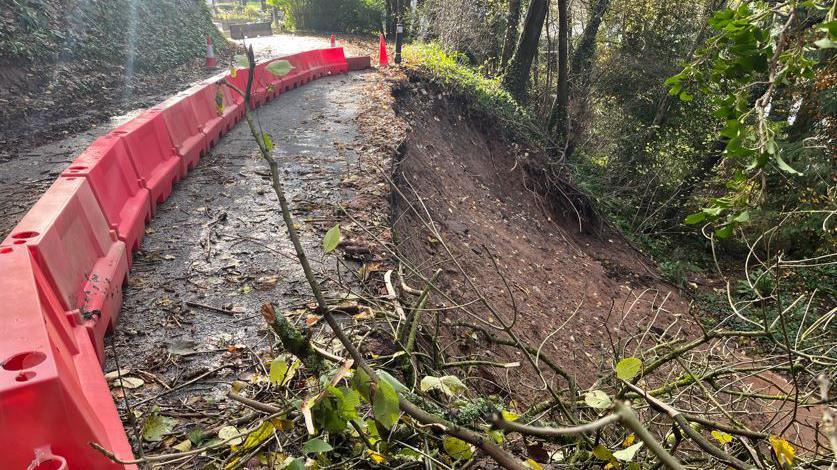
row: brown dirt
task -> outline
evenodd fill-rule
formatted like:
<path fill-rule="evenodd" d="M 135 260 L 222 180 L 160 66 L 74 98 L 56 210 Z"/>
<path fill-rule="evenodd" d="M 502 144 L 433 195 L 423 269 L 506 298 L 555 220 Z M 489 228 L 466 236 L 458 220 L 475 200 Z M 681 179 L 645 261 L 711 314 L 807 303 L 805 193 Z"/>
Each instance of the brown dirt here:
<path fill-rule="evenodd" d="M 562 331 L 546 342 L 541 354 L 552 357 L 584 387 L 593 383 L 600 373 L 612 374 L 611 363 L 602 364 L 602 351 L 612 350 L 607 328 L 611 329 L 613 343 L 649 328 L 659 333 L 687 310 L 687 302 L 657 277 L 640 255 L 616 234 L 605 230 L 600 236 L 579 231 L 577 218 L 570 208 L 560 214 L 545 208 L 551 205 L 529 188 L 535 186 L 522 160 L 524 151 L 505 143 L 493 129 L 472 122 L 458 106 L 450 105 L 448 98 L 418 84 L 400 102 L 400 114 L 412 126 L 394 173 L 402 195 L 395 194 L 392 218 L 399 252 L 428 276 L 437 266 L 443 269 L 439 284 L 458 303 L 471 305 L 444 311 L 441 345 L 450 356 L 476 355 L 486 360 L 526 362 L 520 353 L 499 349 L 471 335 L 471 329 L 451 326 L 460 322 L 475 323 L 474 316 L 500 326 L 489 309 L 476 303 L 478 295 L 450 260 L 455 257 L 495 309 L 510 320 L 518 310 L 515 330 L 525 341 L 537 347 L 562 325 Z M 515 390 L 516 398 L 529 404 L 547 398 L 525 363 L 522 368 L 483 371 L 486 391 Z M 451 253 L 432 238 L 426 223 L 431 218 Z M 436 296 L 437 307 L 449 308 L 451 303 Z M 638 348 L 636 343 L 626 345 L 629 353 Z M 496 258 L 500 273 L 494 268 L 491 258 Z"/>
<path fill-rule="evenodd" d="M 501 326 L 495 315 L 516 319 L 513 329 L 522 341 L 532 345 L 576 379 L 582 390 L 613 374 L 612 356 L 644 358 L 646 348 L 674 337 L 697 338 L 701 333 L 690 312 L 689 301 L 672 286 L 661 281 L 654 264 L 615 231 L 605 227 L 592 227 L 583 217 L 581 230 L 577 213 L 562 197 L 545 197 L 533 188 L 543 188 L 542 180 L 527 170 L 527 150 L 503 140 L 496 124 L 473 119 L 455 98 L 420 81 L 397 89 L 397 113 L 409 125 L 394 172 L 391 222 L 394 242 L 403 261 L 416 267 L 425 280 L 437 269 L 443 270 L 436 286 L 450 297 L 434 294 L 431 306 L 439 309 L 437 347 L 451 361 L 473 358 L 498 362 L 521 362 L 521 367 L 508 369 L 481 367 L 469 377 L 483 393 L 507 395 L 521 409 L 550 398 L 539 377 L 518 350 L 493 344 L 484 333 L 475 334 L 472 326 L 484 321 L 496 328 Z M 730 407 L 757 429 L 782 430 L 790 418 L 791 405 L 780 402 L 749 403 Z M 787 378 L 767 371 L 762 376 L 744 379 L 755 392 L 772 394 L 786 393 L 792 388 Z M 784 435 L 795 443 L 812 443 L 819 412 L 800 408 L 798 419 L 800 425 Z M 758 356 L 749 345 L 727 344 L 728 360 Z M 560 390 L 567 384 L 553 373 L 544 375 Z M 419 276 L 408 276 L 408 284 L 424 286 Z M 480 303 L 480 291 L 492 309 Z M 433 232 L 440 234 L 444 243 L 438 241 Z M 662 384 L 645 383 L 649 389 Z M 492 334 L 503 338 L 501 329 Z M 430 320 L 425 328 L 436 328 Z M 424 344 L 427 351 L 435 345 Z"/>

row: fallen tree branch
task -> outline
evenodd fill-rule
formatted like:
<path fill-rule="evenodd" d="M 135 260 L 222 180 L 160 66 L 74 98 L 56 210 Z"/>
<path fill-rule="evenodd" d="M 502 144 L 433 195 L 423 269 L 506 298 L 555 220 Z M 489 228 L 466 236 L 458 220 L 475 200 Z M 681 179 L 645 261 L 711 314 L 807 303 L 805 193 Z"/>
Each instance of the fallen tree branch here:
<path fill-rule="evenodd" d="M 269 166 L 273 189 L 279 201 L 284 223 L 307 281 L 316 300 L 317 310 L 323 317 L 337 338 L 341 342 L 357 365 L 369 376 L 373 384 L 377 384 L 379 380 L 377 375 L 343 331 L 327 304 L 294 225 L 290 208 L 284 192 L 277 161 L 272 157 L 265 144 L 263 136 L 257 129 L 250 113 L 250 95 L 255 68 L 255 58 L 252 46 L 246 51 L 249 62 L 249 72 L 247 88 L 245 92 L 245 118 L 249 128 L 259 148 L 260 154 Z M 508 469 L 522 470 L 526 468 L 514 457 L 492 442 L 490 438 L 449 422 L 438 416 L 428 413 L 399 395 L 399 407 L 406 413 L 421 423 L 427 425 L 433 425 L 447 434 L 474 445 L 482 450 L 500 465 Z"/>
<path fill-rule="evenodd" d="M 724 462 L 730 466 L 738 470 L 748 470 L 755 467 L 744 462 L 733 456 L 728 454 L 711 443 L 698 432 L 691 427 L 688 421 L 682 413 L 673 407 L 658 399 L 650 395 L 644 390 L 637 386 L 631 383 L 622 381 L 627 387 L 637 393 L 649 403 L 654 408 L 665 413 L 675 421 L 683 432 L 699 447 L 714 457 Z"/>
<path fill-rule="evenodd" d="M 615 413 L 606 416 L 590 423 L 566 427 L 545 427 L 533 426 L 504 420 L 501 414 L 497 413 L 493 415 L 490 421 L 492 426 L 510 432 L 515 432 L 526 435 L 544 438 L 550 438 L 580 435 L 597 431 L 611 424 L 621 423 L 635 433 L 658 458 L 666 468 L 677 470 L 685 470 L 684 466 L 662 446 L 640 422 L 631 408 L 618 400 L 614 405 Z"/>

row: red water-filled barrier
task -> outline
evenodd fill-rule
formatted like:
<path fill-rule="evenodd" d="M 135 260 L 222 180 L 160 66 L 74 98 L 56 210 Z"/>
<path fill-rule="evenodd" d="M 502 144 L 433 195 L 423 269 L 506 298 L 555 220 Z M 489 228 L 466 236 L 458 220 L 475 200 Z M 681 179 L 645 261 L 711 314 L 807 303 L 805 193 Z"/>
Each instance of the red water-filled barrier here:
<path fill-rule="evenodd" d="M 196 166 L 199 160 L 209 150 L 209 139 L 202 131 L 193 103 L 201 101 L 201 97 L 186 91 L 173 97 L 152 109 L 159 110 L 164 120 L 176 152 L 181 159 L 181 168 L 180 177 L 184 177 L 188 172 Z"/>
<path fill-rule="evenodd" d="M 117 319 L 121 306 L 123 285 L 127 278 L 128 263 L 125 243 L 117 239 L 116 233 L 110 230 L 110 226 L 86 178 L 62 176 L 58 178 L 22 219 L 0 246 L 15 246 L 27 248 L 33 261 L 46 276 L 65 311 L 71 312 L 88 331 L 92 342 L 100 359 L 104 359 L 103 342 L 106 331 Z"/>
<path fill-rule="evenodd" d="M 0 245 L 0 292 L 10 296 L 0 315 L 0 440 L 8 444 L 0 453 L 0 469 L 101 469 L 136 467 L 116 464 L 89 445 L 93 441 L 125 461 L 134 457 L 101 368 L 104 358 L 104 337 L 117 323 L 132 253 L 140 248 L 146 225 L 158 205 L 170 196 L 174 183 L 184 176 L 215 143 L 245 115 L 244 98 L 218 81 L 226 80 L 243 91 L 247 86 L 248 70 L 238 70 L 235 77 L 221 73 L 144 112 L 98 140 L 75 159 Z M 328 48 L 284 57 L 295 67 L 285 78 L 267 72 L 269 61 L 256 65 L 251 106 L 256 106 L 316 78 L 349 70 L 342 48 Z"/>
<path fill-rule="evenodd" d="M 72 163 L 61 175 L 68 177 L 83 177 L 87 179 L 110 226 L 132 252 L 137 251 L 144 234 L 145 223 L 151 219 L 151 194 L 148 189 L 141 187 L 140 180 L 132 163 L 123 139 L 115 134 L 108 134 L 97 140 L 78 157 Z"/>
<path fill-rule="evenodd" d="M 142 185 L 150 191 L 152 210 L 169 197 L 174 183 L 179 180 L 181 168 L 181 161 L 176 152 L 163 117 L 159 111 L 148 110 L 110 133 L 119 136 L 125 143 L 126 148 Z"/>
<path fill-rule="evenodd" d="M 63 463 L 70 469 L 113 469 L 126 467 L 111 462 L 90 446 L 89 442 L 95 442 L 125 459 L 132 459 L 132 452 L 96 355 L 86 331 L 77 325 L 77 316 L 67 314 L 61 300 L 55 296 L 46 275 L 34 261 L 26 247 L 14 245 L 0 248 L 0 292 L 14 293 L 14 302 L 5 302 L 0 328 L 0 439 L 7 443 L 0 454 L 3 469 L 60 468 Z"/>

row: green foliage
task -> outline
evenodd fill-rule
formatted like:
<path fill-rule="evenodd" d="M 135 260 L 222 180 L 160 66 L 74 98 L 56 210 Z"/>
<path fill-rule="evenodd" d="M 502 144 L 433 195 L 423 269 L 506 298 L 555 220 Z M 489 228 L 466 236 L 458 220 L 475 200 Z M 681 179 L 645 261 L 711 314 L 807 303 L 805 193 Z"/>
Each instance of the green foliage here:
<path fill-rule="evenodd" d="M 500 120 L 503 128 L 513 136 L 523 136 L 537 140 L 543 137 L 539 133 L 540 127 L 531 115 L 516 102 L 507 91 L 503 89 L 499 80 L 486 77 L 480 70 L 469 67 L 467 57 L 455 52 L 447 52 L 439 44 L 411 44 L 404 47 L 403 56 L 408 67 L 415 68 L 431 79 L 435 83 L 453 90 L 469 99 L 469 105 L 478 114 Z"/>
<path fill-rule="evenodd" d="M 318 438 L 313 438 L 304 443 L 301 451 L 305 454 L 318 454 L 331 451 L 333 448 L 330 444 Z"/>
<path fill-rule="evenodd" d="M 376 420 L 388 429 L 393 427 L 398 420 L 400 413 L 399 400 L 398 395 L 393 386 L 388 382 L 384 380 L 380 380 L 377 385 L 372 400 L 373 410 Z"/>
<path fill-rule="evenodd" d="M 170 433 L 173 429 L 176 422 L 173 418 L 161 415 L 159 409 L 155 408 L 145 420 L 142 430 L 142 435 L 144 440 L 150 442 L 158 442 L 162 440 L 164 436 Z"/>
<path fill-rule="evenodd" d="M 26 0 L 7 3 L 13 21 L 0 21 L 0 57 L 27 61 L 60 62 L 85 60 L 121 66 L 129 65 L 139 71 L 164 71 L 192 59 L 204 56 L 206 49 L 206 37 L 212 35 L 217 52 L 228 48 L 225 40 L 212 23 L 210 13 L 205 3 L 188 0 L 154 0 L 131 2 L 117 2 L 70 0 Z"/>
<path fill-rule="evenodd" d="M 697 272 L 701 270 L 698 267 L 686 260 L 678 259 L 664 259 L 658 263 L 658 268 L 665 279 L 681 288 L 685 287 L 689 274 Z"/>
<path fill-rule="evenodd" d="M 267 71 L 276 76 L 282 77 L 290 73 L 294 68 L 290 62 L 286 60 L 277 60 L 270 63 L 266 68 Z"/>
<path fill-rule="evenodd" d="M 473 446 L 455 437 L 448 436 L 443 439 L 443 447 L 446 453 L 455 460 L 469 460 L 473 455 Z"/>
<path fill-rule="evenodd" d="M 323 250 L 326 255 L 331 252 L 337 248 L 342 238 L 339 224 L 337 224 L 329 229 L 323 239 Z"/>
<path fill-rule="evenodd" d="M 617 363 L 614 369 L 618 378 L 625 381 L 630 381 L 640 373 L 643 365 L 641 359 L 634 357 L 629 357 L 621 360 Z"/>
<path fill-rule="evenodd" d="M 823 15 L 829 6 L 822 2 L 793 0 L 779 3 L 742 2 L 734 8 L 725 8 L 715 13 L 708 21 L 714 33 L 693 63 L 666 81 L 670 95 L 689 96 L 687 89 L 712 97 L 710 102 L 720 126 L 719 138 L 724 145 L 723 157 L 734 170 L 727 182 L 726 195 L 709 199 L 706 206 L 686 219 L 686 223 L 712 222 L 717 238 L 728 238 L 736 227 L 748 224 L 752 220 L 747 208 L 758 207 L 770 199 L 773 180 L 792 181 L 810 170 L 810 163 L 792 151 L 793 138 L 788 131 L 798 116 L 793 110 L 793 102 L 802 103 L 803 99 L 792 92 L 811 88 L 817 76 L 828 62 L 821 52 L 833 38 L 833 12 Z"/>
<path fill-rule="evenodd" d="M 421 392 L 426 392 L 432 390 L 436 390 L 440 391 L 446 396 L 450 397 L 468 390 L 465 385 L 458 377 L 450 375 L 439 377 L 430 376 L 424 377 L 421 381 L 420 386 Z"/>
<path fill-rule="evenodd" d="M 330 33 L 337 32 L 360 33 L 369 33 L 379 31 L 384 7 L 384 0 L 271 0 L 270 4 L 285 12 L 285 25 L 291 29 L 320 31 Z"/>

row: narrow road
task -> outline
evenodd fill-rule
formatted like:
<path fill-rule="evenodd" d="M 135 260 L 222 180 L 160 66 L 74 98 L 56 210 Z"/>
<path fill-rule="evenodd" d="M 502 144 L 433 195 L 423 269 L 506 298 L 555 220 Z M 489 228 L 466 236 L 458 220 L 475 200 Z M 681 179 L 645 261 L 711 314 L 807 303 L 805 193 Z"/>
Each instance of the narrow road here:
<path fill-rule="evenodd" d="M 286 232 L 266 166 L 244 121 L 228 134 L 175 189 L 170 199 L 161 205 L 147 228 L 141 251 L 135 256 L 129 283 L 125 290 L 119 328 L 108 338 L 106 371 L 120 370 L 145 382 L 138 388 L 112 390 L 129 434 L 133 438 L 124 397 L 127 393 L 132 413 L 157 413 L 176 420 L 178 430 L 193 428 L 212 429 L 247 413 L 225 397 L 233 380 L 251 382 L 266 377 L 265 360 L 274 351 L 273 336 L 259 312 L 262 303 L 271 302 L 292 321 L 302 324 L 309 318 L 303 309 L 312 297 Z M 336 206 L 367 190 L 354 185 L 360 168 L 357 149 L 367 144 L 357 120 L 380 80 L 380 75 L 371 71 L 323 78 L 286 93 L 255 111 L 263 131 L 272 136 L 286 191 L 303 244 L 325 290 L 336 291 L 336 280 L 350 284 L 359 265 L 347 260 L 348 268 L 338 272 L 332 259 L 323 257 L 322 234 L 340 220 Z M 160 444 L 144 442 L 150 452 Z"/>
<path fill-rule="evenodd" d="M 82 151 L 96 139 L 135 116 L 142 110 L 137 109 L 120 116 L 117 116 L 86 131 L 36 148 L 10 152 L 10 156 L 4 159 L 0 157 L 0 241 L 6 236 L 33 204 L 68 164 Z M 320 37 L 284 34 L 248 40 L 247 45 L 252 44 L 259 58 L 263 58 L 287 55 L 306 50 L 329 46 L 328 40 Z M 160 102 L 167 97 L 162 95 L 156 98 L 142 97 L 143 101 Z M 207 71 L 206 77 L 213 75 L 218 71 Z M 188 88 L 191 84 L 183 83 L 182 89 Z"/>

